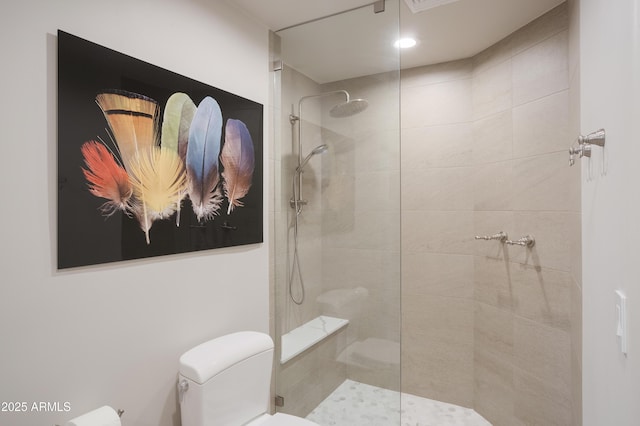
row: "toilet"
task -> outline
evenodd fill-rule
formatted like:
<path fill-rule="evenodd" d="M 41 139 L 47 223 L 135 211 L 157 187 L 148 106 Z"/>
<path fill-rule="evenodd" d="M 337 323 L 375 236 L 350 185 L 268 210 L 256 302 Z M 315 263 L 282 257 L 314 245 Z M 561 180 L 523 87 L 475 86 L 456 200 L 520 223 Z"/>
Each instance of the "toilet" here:
<path fill-rule="evenodd" d="M 269 415 L 270 397 L 270 386 L 273 361 L 274 345 L 270 336 L 261 332 L 245 331 L 223 336 L 203 343 L 184 353 L 179 359 L 179 370 L 178 389 L 181 412 L 182 426 L 319 426 L 306 419 L 282 413 Z"/>

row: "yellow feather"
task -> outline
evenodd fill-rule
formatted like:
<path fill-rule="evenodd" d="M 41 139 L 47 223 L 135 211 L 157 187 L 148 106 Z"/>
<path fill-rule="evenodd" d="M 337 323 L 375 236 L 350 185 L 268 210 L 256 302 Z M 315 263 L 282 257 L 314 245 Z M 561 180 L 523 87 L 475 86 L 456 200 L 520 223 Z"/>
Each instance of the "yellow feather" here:
<path fill-rule="evenodd" d="M 132 158 L 130 179 L 133 187 L 134 195 L 140 202 L 137 215 L 141 223 L 141 227 L 147 236 L 147 242 L 149 242 L 148 233 L 153 220 L 167 218 L 180 208 L 180 203 L 186 191 L 186 175 L 183 163 L 178 154 L 175 150 L 154 146 L 145 152 L 139 153 Z"/>

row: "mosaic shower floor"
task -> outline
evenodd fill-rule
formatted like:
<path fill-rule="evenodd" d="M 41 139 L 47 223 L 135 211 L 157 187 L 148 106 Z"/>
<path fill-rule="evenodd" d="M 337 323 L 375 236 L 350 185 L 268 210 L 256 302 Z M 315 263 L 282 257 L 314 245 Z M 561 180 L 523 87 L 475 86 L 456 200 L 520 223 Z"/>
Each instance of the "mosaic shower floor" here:
<path fill-rule="evenodd" d="M 340 386 L 309 414 L 306 418 L 323 426 L 392 426 L 400 424 L 402 426 L 492 426 L 489 422 L 473 410 L 455 405 L 432 400 L 408 394 L 402 394 L 402 402 L 398 392 L 385 389 L 349 380 L 345 380 Z"/>

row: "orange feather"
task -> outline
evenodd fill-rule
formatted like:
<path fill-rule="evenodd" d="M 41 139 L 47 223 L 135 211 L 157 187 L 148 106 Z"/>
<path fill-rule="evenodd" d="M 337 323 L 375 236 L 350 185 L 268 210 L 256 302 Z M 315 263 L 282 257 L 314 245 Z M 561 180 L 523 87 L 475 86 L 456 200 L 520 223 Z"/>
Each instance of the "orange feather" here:
<path fill-rule="evenodd" d="M 101 206 L 101 210 L 105 215 L 110 216 L 118 210 L 126 211 L 129 207 L 129 201 L 133 193 L 133 189 L 127 173 L 115 160 L 113 156 L 103 144 L 95 141 L 89 141 L 82 145 L 81 150 L 87 169 L 82 169 L 85 177 L 88 181 L 89 191 L 95 196 L 109 200 Z"/>

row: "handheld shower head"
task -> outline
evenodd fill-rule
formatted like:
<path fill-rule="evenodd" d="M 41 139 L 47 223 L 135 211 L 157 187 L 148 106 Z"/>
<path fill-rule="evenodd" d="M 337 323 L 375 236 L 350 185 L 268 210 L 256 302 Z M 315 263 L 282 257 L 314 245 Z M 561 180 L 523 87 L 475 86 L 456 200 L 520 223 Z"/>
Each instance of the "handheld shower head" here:
<path fill-rule="evenodd" d="M 326 144 L 322 144 L 313 149 L 304 159 L 296 169 L 296 172 L 300 173 L 312 157 L 315 155 L 323 153 L 327 151 L 328 147 Z"/>

